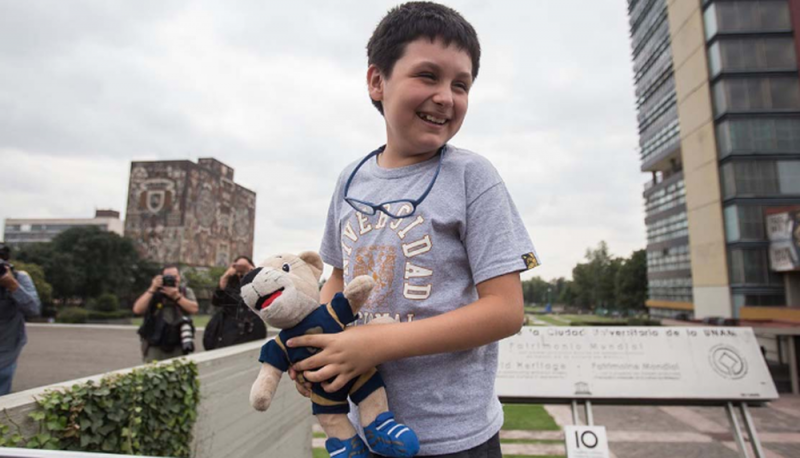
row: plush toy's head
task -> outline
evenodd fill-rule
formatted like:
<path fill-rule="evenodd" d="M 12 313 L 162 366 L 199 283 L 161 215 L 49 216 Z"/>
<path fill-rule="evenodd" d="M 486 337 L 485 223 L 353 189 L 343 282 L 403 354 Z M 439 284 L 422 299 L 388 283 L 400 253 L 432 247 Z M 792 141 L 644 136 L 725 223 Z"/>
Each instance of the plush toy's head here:
<path fill-rule="evenodd" d="M 319 287 L 318 282 L 324 266 L 319 255 L 314 252 L 304 252 L 299 255 L 283 254 L 268 258 L 257 268 L 250 272 L 243 278 L 240 293 L 247 306 L 260 316 L 262 320 L 271 326 L 282 329 L 292 328 L 319 306 Z"/>

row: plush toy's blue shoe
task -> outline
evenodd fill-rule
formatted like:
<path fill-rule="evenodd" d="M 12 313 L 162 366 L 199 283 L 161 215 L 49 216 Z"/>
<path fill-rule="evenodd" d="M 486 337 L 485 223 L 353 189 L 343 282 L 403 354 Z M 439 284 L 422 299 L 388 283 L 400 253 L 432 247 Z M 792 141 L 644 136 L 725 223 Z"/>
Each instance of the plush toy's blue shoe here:
<path fill-rule="evenodd" d="M 359 436 L 356 435 L 351 438 L 343 441 L 336 438 L 330 438 L 326 440 L 325 446 L 328 453 L 331 458 L 369 458 L 369 451 Z"/>
<path fill-rule="evenodd" d="M 419 441 L 414 431 L 405 425 L 395 421 L 392 413 L 387 411 L 379 415 L 376 420 L 364 429 L 368 444 L 373 451 L 384 456 L 402 458 L 415 456 L 419 449 Z"/>

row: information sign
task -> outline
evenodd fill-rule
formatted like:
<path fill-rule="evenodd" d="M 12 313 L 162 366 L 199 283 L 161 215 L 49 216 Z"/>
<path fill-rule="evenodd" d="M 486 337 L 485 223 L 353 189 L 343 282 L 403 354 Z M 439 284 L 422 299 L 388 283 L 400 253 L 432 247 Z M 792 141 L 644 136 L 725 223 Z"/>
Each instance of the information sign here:
<path fill-rule="evenodd" d="M 497 395 L 504 397 L 547 399 L 633 399 L 749 401 L 763 401 L 777 399 L 778 395 L 752 328 L 723 327 L 550 327 L 528 326 L 516 335 L 501 341 L 496 386 Z"/>

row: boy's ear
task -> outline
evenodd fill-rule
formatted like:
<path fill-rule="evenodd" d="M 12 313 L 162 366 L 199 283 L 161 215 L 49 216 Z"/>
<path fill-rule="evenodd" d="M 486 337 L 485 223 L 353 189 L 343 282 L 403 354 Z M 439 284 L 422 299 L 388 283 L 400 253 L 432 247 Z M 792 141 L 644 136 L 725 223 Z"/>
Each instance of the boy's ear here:
<path fill-rule="evenodd" d="M 383 95 L 383 87 L 384 79 L 382 73 L 378 67 L 373 64 L 368 67 L 367 76 L 367 81 L 369 94 L 372 100 L 377 101 L 382 101 Z"/>

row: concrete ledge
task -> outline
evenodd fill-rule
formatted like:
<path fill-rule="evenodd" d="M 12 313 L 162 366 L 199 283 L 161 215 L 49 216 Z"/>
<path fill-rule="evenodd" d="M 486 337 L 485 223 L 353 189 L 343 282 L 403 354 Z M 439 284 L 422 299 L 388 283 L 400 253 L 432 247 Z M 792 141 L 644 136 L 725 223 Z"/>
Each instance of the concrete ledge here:
<path fill-rule="evenodd" d="M 250 387 L 257 375 L 260 368 L 258 358 L 263 342 L 251 342 L 245 344 L 191 355 L 185 358 L 197 364 L 201 390 L 197 421 L 194 426 L 193 457 L 198 458 L 272 456 L 286 458 L 308 458 L 312 453 L 311 427 L 312 419 L 310 401 L 298 394 L 288 376 L 283 378 L 269 411 L 265 413 L 256 412 L 249 404 Z M 0 397 L 0 408 L 27 434 L 34 432 L 34 423 L 27 415 L 36 408 L 35 398 L 48 390 L 68 388 L 91 380 L 98 381 L 103 377 L 112 374 L 122 374 L 130 372 L 133 368 L 121 370 L 33 389 Z"/>

